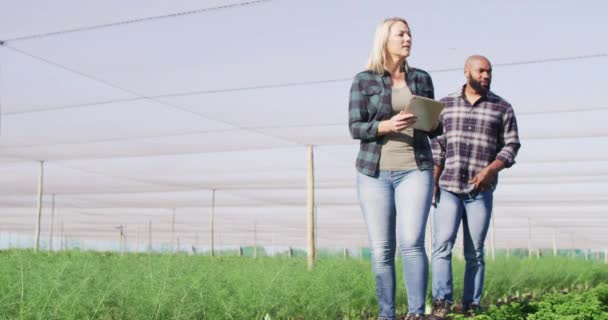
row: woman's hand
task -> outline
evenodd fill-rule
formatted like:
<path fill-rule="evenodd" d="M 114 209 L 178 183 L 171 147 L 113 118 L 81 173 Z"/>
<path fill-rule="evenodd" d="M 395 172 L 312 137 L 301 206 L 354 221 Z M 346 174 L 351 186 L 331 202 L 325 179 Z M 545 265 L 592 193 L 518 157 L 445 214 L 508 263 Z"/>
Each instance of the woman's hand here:
<path fill-rule="evenodd" d="M 388 119 L 390 120 L 385 120 L 380 123 L 378 131 L 378 135 L 382 135 L 387 134 L 393 132 L 398 133 L 410 127 L 415 123 L 417 119 L 415 115 L 410 113 L 404 113 L 403 111 Z"/>

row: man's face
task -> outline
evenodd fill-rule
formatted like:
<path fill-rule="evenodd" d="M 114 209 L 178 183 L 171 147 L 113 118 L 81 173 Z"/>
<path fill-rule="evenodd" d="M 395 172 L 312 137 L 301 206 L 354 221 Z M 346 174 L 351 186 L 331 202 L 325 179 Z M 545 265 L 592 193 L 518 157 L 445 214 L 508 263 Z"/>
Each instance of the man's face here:
<path fill-rule="evenodd" d="M 492 69 L 491 65 L 488 60 L 482 59 L 475 59 L 469 64 L 465 70 L 465 75 L 469 86 L 473 88 L 477 93 L 483 94 L 487 93 L 490 89 L 492 77 Z"/>

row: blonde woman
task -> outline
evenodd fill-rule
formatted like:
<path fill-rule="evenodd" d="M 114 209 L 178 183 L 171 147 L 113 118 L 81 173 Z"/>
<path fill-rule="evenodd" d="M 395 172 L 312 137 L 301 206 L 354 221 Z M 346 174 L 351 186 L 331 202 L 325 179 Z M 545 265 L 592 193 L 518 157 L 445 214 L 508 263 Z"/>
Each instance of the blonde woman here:
<path fill-rule="evenodd" d="M 410 56 L 412 40 L 408 23 L 403 18 L 391 18 L 382 22 L 377 28 L 371 54 L 366 70 L 356 75 L 351 88 L 349 106 L 349 126 L 352 137 L 360 140 L 360 150 L 356 161 L 358 198 L 368 230 L 379 311 L 378 319 L 395 319 L 395 253 L 397 241 L 403 258 L 403 271 L 408 299 L 408 319 L 423 319 L 428 279 L 428 261 L 424 245 L 426 223 L 432 199 L 433 187 L 433 160 L 429 139 L 442 133 L 442 128 L 438 123 L 430 133 L 411 128 L 416 120 L 413 114 L 403 112 L 413 95 L 434 98 L 434 90 L 431 78 L 425 71 L 408 66 L 406 59 Z"/>

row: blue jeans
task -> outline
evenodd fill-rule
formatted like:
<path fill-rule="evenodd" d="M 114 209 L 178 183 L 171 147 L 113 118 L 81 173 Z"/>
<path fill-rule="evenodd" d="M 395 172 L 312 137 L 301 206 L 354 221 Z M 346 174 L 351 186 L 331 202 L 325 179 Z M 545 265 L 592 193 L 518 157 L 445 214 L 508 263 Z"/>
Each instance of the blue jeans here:
<path fill-rule="evenodd" d="M 452 252 L 460 223 L 463 222 L 463 238 L 464 256 L 466 261 L 462 302 L 465 307 L 474 303 L 479 304 L 482 296 L 485 266 L 484 253 L 484 244 L 490 223 L 493 200 L 493 191 L 477 192 L 466 194 L 456 194 L 440 188 L 440 197 L 433 215 L 432 288 L 434 300 L 446 300 L 453 304 L 452 271 Z"/>
<path fill-rule="evenodd" d="M 395 290 L 396 285 L 395 266 L 395 256 L 396 244 L 398 239 L 403 261 L 403 273 L 407 293 L 409 313 L 424 314 L 425 308 L 425 299 L 428 283 L 428 260 L 425 250 L 425 229 L 432 198 L 433 181 L 431 169 L 422 171 L 416 169 L 403 171 L 387 171 L 381 170 L 378 177 L 371 177 L 358 172 L 357 179 L 357 188 L 359 201 L 367 227 L 372 257 L 372 268 L 375 276 L 376 286 L 376 293 L 379 306 L 379 319 L 395 319 Z"/>

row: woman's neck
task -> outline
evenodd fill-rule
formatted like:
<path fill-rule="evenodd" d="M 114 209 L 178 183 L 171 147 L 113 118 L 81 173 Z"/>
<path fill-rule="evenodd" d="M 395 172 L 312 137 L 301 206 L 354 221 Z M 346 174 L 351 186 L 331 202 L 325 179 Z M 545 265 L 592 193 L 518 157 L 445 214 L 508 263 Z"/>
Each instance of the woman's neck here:
<path fill-rule="evenodd" d="M 387 69 L 388 72 L 392 75 L 397 75 L 401 73 L 401 67 L 404 61 L 405 61 L 405 57 L 396 57 L 389 55 L 387 55 L 386 59 L 386 63 L 385 65 Z"/>

